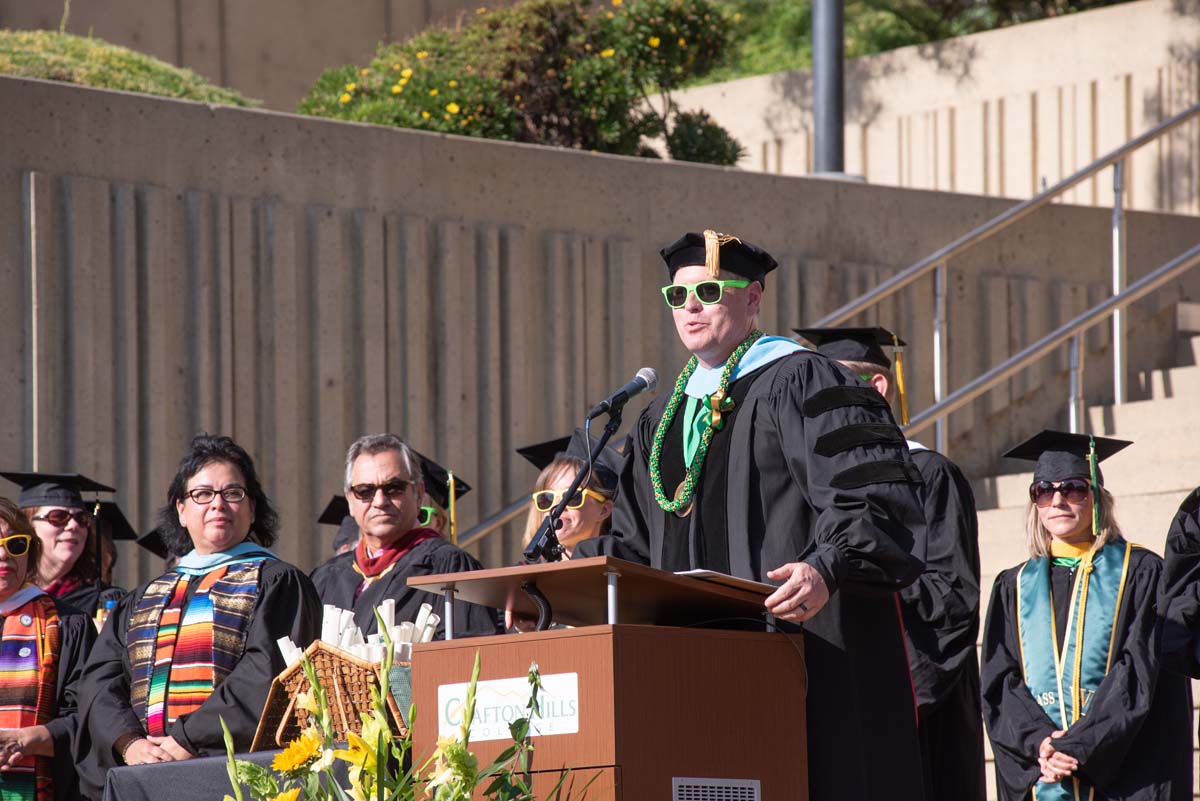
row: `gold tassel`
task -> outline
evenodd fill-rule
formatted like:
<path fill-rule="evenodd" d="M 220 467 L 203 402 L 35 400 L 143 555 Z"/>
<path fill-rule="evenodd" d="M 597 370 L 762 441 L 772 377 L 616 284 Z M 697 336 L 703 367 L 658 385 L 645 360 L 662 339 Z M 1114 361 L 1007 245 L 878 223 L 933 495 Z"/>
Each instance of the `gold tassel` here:
<path fill-rule="evenodd" d="M 456 511 L 456 489 L 454 476 L 452 471 L 447 471 L 448 476 L 449 496 L 449 522 L 451 542 L 457 546 Z"/>
<path fill-rule="evenodd" d="M 729 242 L 741 240 L 736 237 L 717 232 L 711 229 L 706 229 L 703 233 L 705 244 L 705 265 L 707 274 L 714 278 L 718 277 L 720 268 L 720 247 Z"/>
<path fill-rule="evenodd" d="M 893 344 L 894 350 L 893 355 L 898 397 L 900 406 L 901 424 L 907 426 L 909 422 L 908 404 L 904 378 L 903 365 L 903 359 L 902 355 L 903 351 L 898 342 L 898 338 L 893 334 Z"/>

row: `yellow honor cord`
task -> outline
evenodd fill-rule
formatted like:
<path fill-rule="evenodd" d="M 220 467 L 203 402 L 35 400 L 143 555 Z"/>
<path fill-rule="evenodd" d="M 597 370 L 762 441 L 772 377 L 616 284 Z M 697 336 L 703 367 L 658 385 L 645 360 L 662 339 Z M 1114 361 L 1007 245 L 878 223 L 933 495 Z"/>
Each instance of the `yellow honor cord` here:
<path fill-rule="evenodd" d="M 447 471 L 448 477 L 449 499 L 449 524 L 451 540 L 453 544 L 457 545 L 456 512 L 456 491 L 454 475 L 452 471 Z"/>
<path fill-rule="evenodd" d="M 897 390 L 900 408 L 901 424 L 907 426 L 909 422 L 908 402 L 904 377 L 902 350 L 894 340 L 894 370 L 896 378 Z"/>

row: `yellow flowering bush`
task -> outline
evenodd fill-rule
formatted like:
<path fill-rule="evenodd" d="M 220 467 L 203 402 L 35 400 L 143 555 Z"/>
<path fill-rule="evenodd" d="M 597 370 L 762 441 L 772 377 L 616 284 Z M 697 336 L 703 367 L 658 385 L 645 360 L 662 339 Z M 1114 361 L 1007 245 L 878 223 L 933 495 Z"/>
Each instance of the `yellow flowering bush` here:
<path fill-rule="evenodd" d="M 349 65 L 324 72 L 300 106 L 301 113 L 396 126 L 629 155 L 660 155 L 649 149 L 648 139 L 665 141 L 679 111 L 671 100 L 670 91 L 711 71 L 731 44 L 736 25 L 717 0 L 595 0 L 599 14 L 588 0 L 529 0 L 496 10 L 482 7 L 452 28 L 431 28 L 402 43 L 381 45 L 368 66 Z M 676 151 L 668 149 L 673 158 L 714 161 L 708 153 Z M 727 150 L 720 152 L 716 163 L 730 163 Z"/>

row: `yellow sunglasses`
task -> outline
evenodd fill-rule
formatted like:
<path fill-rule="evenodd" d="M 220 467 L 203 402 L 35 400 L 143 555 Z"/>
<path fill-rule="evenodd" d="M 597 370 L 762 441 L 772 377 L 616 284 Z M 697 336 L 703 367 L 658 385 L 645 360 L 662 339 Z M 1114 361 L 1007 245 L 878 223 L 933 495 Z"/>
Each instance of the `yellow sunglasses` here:
<path fill-rule="evenodd" d="M 23 555 L 29 551 L 31 540 L 30 534 L 14 534 L 7 537 L 0 538 L 0 547 L 3 547 L 7 554 L 15 557 Z"/>
<path fill-rule="evenodd" d="M 545 513 L 551 511 L 561 500 L 567 490 L 544 490 L 532 493 L 531 498 L 537 511 Z M 589 489 L 577 490 L 567 503 L 566 508 L 571 509 L 578 509 L 582 507 L 585 501 L 589 497 L 599 503 L 603 503 L 608 499 L 599 493 Z"/>

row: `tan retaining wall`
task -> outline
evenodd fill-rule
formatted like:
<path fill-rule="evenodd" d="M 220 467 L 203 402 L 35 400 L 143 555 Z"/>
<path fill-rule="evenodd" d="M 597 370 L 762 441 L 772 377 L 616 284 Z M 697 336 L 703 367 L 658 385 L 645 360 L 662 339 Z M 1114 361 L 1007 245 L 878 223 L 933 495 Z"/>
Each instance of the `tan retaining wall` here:
<path fill-rule="evenodd" d="M 589 406 L 646 364 L 658 368 L 667 388 L 684 360 L 658 289 L 666 275 L 655 251 L 683 231 L 713 227 L 763 244 L 784 266 L 769 278 L 762 327 L 775 332 L 809 321 L 1004 208 L 1007 201 L 604 156 L 203 105 L 1 77 L 0 157 L 0 466 L 72 469 L 115 484 L 134 524 L 148 528 L 188 437 L 201 430 L 230 433 L 252 451 L 285 521 L 279 552 L 306 567 L 326 557 L 332 530 L 317 531 L 316 515 L 339 486 L 344 449 L 362 432 L 395 429 L 476 487 L 459 506 L 464 527 L 527 491 L 535 475 L 511 449 L 569 431 Z M 1057 205 L 952 265 L 951 380 L 956 387 L 1104 291 L 1108 214 L 1104 210 Z M 1062 418 L 1066 390 L 1061 361 L 1032 370 L 954 420 L 956 432 L 986 418 L 951 454 L 978 475 L 1019 435 Z M 929 404 L 931 291 L 927 280 L 884 307 L 882 320 L 907 335 L 915 410 Z M 1137 277 L 1200 239 L 1200 219 L 1133 213 L 1130 220 L 1130 276 Z M 1180 295 L 1198 296 L 1199 276 L 1138 305 L 1132 367 L 1169 361 L 1163 311 Z M 1107 392 L 1102 336 L 1094 338 L 1088 367 L 1094 397 Z M 153 568 L 131 549 L 123 551 L 119 575 L 127 582 Z M 484 561 L 501 565 L 516 552 L 512 538 L 483 547 Z M 1025 405 L 1017 422 L 1007 411 L 1014 399 Z"/>
<path fill-rule="evenodd" d="M 1052 184 L 1200 98 L 1200 4 L 1195 0 L 1144 0 L 853 60 L 846 65 L 846 172 L 865 176 L 871 183 L 1024 198 Z M 682 107 L 704 107 L 747 147 L 744 168 L 798 176 L 812 171 L 811 70 L 801 70 L 700 87 L 678 95 Z M 1200 122 L 1195 122 L 1133 156 L 1128 183 L 1128 200 L 1134 208 L 1200 213 Z M 1067 194 L 1065 202 L 1112 205 L 1111 170 Z"/>

